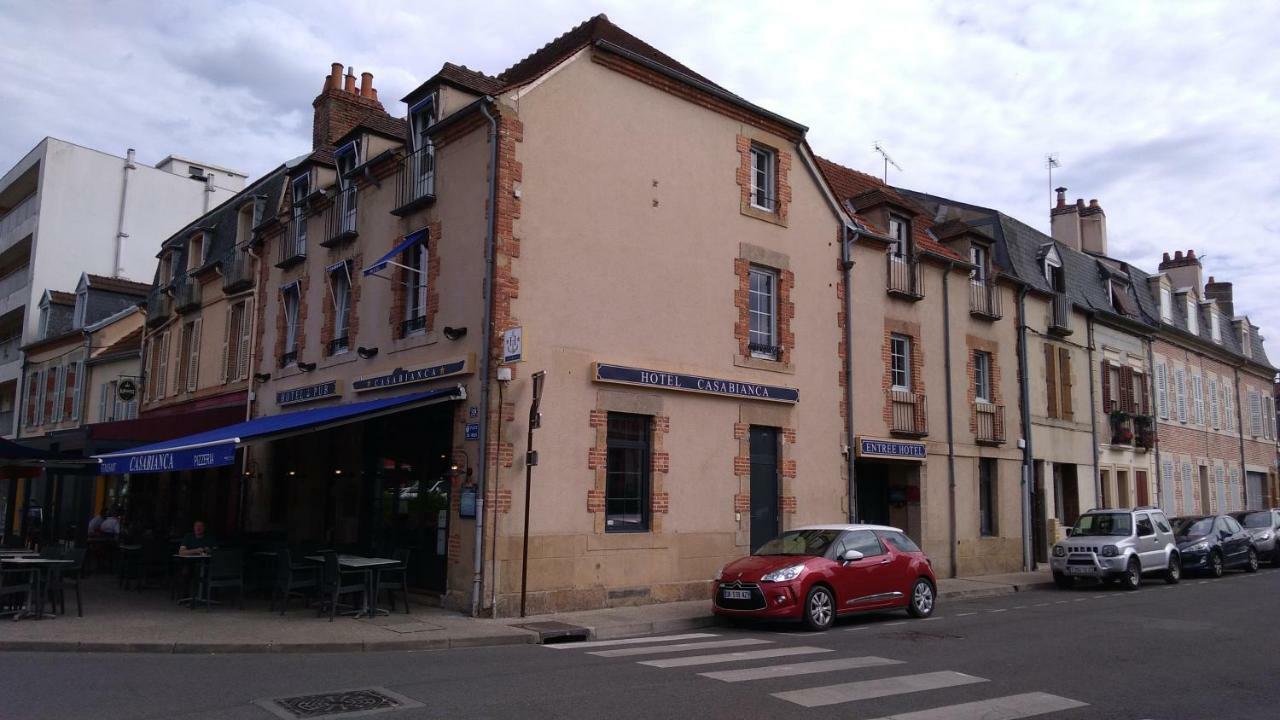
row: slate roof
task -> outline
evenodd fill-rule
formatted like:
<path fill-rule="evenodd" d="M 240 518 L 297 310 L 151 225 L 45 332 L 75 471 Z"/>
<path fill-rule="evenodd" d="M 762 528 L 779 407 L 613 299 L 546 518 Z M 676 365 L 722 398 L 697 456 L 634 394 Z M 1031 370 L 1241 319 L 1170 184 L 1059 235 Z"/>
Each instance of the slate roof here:
<path fill-rule="evenodd" d="M 48 290 L 50 304 L 67 305 L 75 305 L 75 297 L 74 293 L 52 290 Z"/>
<path fill-rule="evenodd" d="M 406 120 L 393 117 L 381 111 L 372 111 L 367 114 L 350 130 L 335 141 L 334 146 L 339 148 L 347 143 L 352 136 L 362 131 L 374 133 L 403 141 L 408 137 L 408 124 Z M 327 164 L 334 164 L 335 149 L 330 148 L 323 148 L 324 152 L 317 150 L 312 153 L 315 162 Z"/>
<path fill-rule="evenodd" d="M 490 95 L 495 94 L 501 90 L 503 86 L 502 82 L 495 78 L 462 65 L 445 62 L 441 69 L 429 82 L 438 80 L 453 84 L 481 95 Z"/>
<path fill-rule="evenodd" d="M 116 278 L 86 273 L 88 280 L 89 287 L 97 290 L 140 297 L 145 296 L 151 288 L 150 284 L 130 280 L 122 278 Z"/>

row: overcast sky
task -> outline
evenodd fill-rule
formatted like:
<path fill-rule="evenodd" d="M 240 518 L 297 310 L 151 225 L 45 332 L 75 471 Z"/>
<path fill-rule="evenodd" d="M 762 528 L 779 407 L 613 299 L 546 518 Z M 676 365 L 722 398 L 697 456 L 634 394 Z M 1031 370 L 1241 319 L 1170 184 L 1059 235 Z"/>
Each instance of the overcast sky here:
<path fill-rule="evenodd" d="M 1000 209 L 1046 231 L 1050 194 L 1044 155 L 1056 151 L 1061 163 L 1053 182 L 1069 186 L 1069 197 L 1098 198 L 1107 212 L 1111 253 L 1154 271 L 1162 250 L 1195 248 L 1210 275 L 1235 282 L 1237 312 L 1248 312 L 1265 333 L 1280 325 L 1275 264 L 1280 248 L 1280 92 L 1280 3 L 1268 2 L 836 2 L 831 4 L 715 2 L 434 2 L 385 0 L 330 2 L 40 2 L 1 0 L 0 105 L 6 112 L 0 139 L 0 173 L 48 134 L 118 154 L 133 146 L 148 163 L 176 153 L 258 174 L 310 148 L 311 103 L 332 61 L 373 73 L 381 98 L 393 114 L 404 115 L 398 99 L 449 60 L 495 74 L 598 11 L 693 69 L 758 104 L 807 125 L 816 152 L 855 168 L 880 173 L 872 143 L 880 140 L 904 170 L 889 172 L 892 183 Z"/>

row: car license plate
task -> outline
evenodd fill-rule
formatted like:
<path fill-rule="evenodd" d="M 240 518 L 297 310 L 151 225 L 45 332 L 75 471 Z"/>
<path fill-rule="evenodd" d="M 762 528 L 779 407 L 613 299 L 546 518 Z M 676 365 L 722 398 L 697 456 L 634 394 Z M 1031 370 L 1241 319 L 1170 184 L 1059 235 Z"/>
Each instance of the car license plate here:
<path fill-rule="evenodd" d="M 1068 574 L 1079 575 L 1089 575 L 1094 573 L 1094 569 L 1090 567 L 1068 567 L 1067 570 Z"/>
<path fill-rule="evenodd" d="M 751 593 L 749 590 L 739 589 L 722 589 L 722 594 L 725 599 L 738 600 L 747 600 L 751 599 Z"/>

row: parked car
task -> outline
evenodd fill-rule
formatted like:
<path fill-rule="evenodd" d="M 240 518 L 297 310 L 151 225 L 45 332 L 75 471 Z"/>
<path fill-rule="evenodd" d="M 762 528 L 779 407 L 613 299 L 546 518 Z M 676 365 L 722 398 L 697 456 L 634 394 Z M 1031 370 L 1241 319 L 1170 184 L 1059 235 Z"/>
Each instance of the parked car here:
<path fill-rule="evenodd" d="M 1253 573 L 1258 569 L 1258 553 L 1252 536 L 1233 518 L 1227 515 L 1205 515 L 1174 518 L 1173 522 L 1179 550 L 1182 554 L 1184 571 L 1206 572 L 1214 577 L 1221 577 L 1226 568 L 1240 568 Z"/>
<path fill-rule="evenodd" d="M 829 629 L 837 616 L 865 611 L 906 609 L 911 616 L 921 618 L 931 615 L 936 607 L 936 579 L 928 556 L 899 529 L 887 526 L 857 524 L 809 526 L 786 531 L 747 556 L 723 566 L 714 581 L 713 612 L 724 617 L 799 620 L 815 631 Z"/>
<path fill-rule="evenodd" d="M 1246 511 L 1231 513 L 1231 516 L 1237 520 L 1253 538 L 1260 559 L 1268 561 L 1274 566 L 1280 567 L 1280 542 L 1276 539 L 1280 532 L 1280 508 L 1269 510 Z"/>
<path fill-rule="evenodd" d="M 1094 509 L 1082 514 L 1068 531 L 1068 538 L 1054 545 L 1050 564 L 1056 586 L 1064 589 L 1073 587 L 1077 578 L 1084 577 L 1107 581 L 1120 581 L 1126 589 L 1135 590 L 1140 587 L 1143 575 L 1159 574 L 1170 584 L 1180 582 L 1182 564 L 1171 526 L 1162 511 L 1153 507 L 1136 507 L 1127 509 Z"/>

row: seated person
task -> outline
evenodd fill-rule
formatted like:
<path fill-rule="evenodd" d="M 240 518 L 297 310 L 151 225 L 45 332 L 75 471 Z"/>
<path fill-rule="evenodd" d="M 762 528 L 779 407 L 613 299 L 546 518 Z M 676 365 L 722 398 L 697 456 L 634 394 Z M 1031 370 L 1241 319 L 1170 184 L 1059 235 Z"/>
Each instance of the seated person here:
<path fill-rule="evenodd" d="M 89 521 L 87 527 L 87 532 L 89 536 L 95 536 L 99 534 L 101 526 L 104 521 L 102 513 L 98 511 Z"/>
<path fill-rule="evenodd" d="M 119 514 L 113 511 L 100 523 L 99 530 L 102 535 L 106 535 L 114 537 L 118 536 L 121 528 Z"/>
<path fill-rule="evenodd" d="M 217 542 L 212 536 L 206 533 L 204 521 L 198 520 L 193 523 L 193 531 L 184 537 L 179 548 L 179 555 L 205 555 L 217 547 Z"/>

